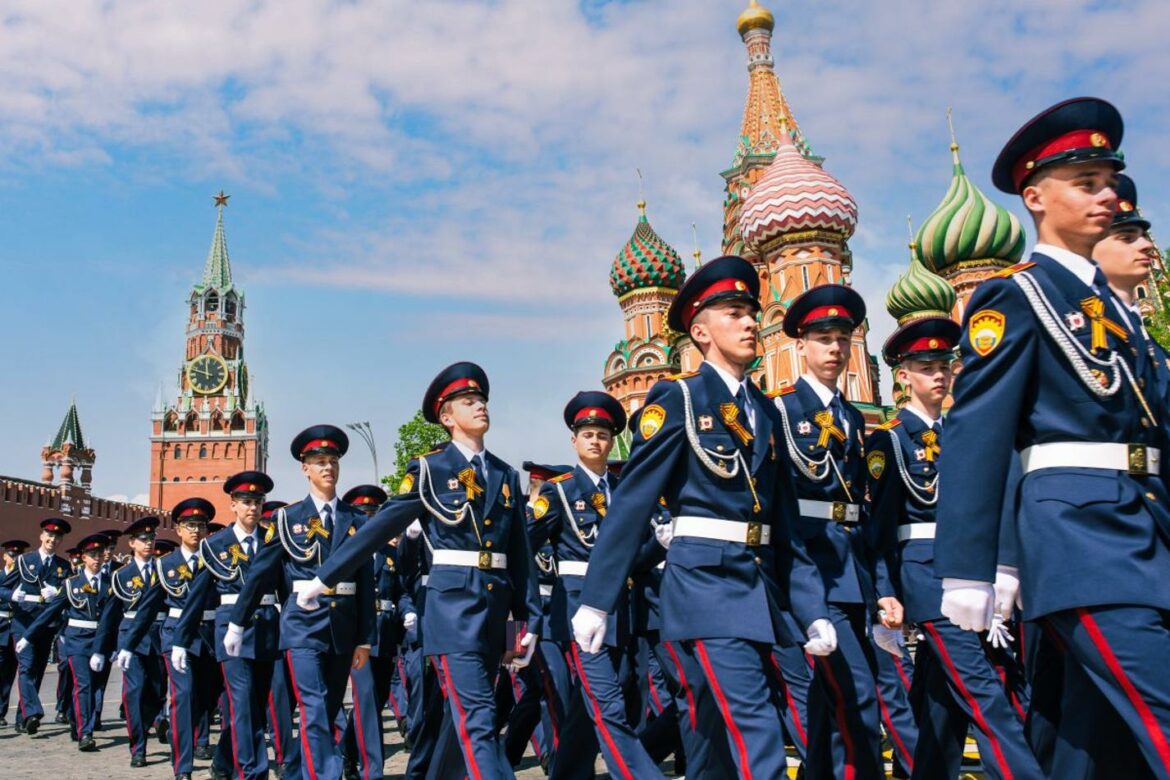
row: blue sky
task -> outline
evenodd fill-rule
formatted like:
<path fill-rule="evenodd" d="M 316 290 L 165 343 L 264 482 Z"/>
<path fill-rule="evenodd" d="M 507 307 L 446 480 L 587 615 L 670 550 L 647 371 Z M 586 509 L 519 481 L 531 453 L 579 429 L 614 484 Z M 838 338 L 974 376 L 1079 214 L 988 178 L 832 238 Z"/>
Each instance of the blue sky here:
<path fill-rule="evenodd" d="M 599 387 L 603 360 L 622 333 L 621 315 L 606 281 L 611 261 L 633 230 L 640 167 L 653 226 L 689 258 L 693 222 L 706 258 L 718 254 L 723 170 L 735 148 L 747 82 L 744 47 L 734 29 L 739 0 L 414 2 L 212 2 L 181 4 L 31 0 L 9 4 L 0 20 L 0 198 L 6 376 L 0 409 L 7 428 L 0 473 L 37 479 L 40 451 L 75 396 L 86 435 L 98 453 L 94 486 L 100 495 L 139 496 L 147 491 L 150 409 L 160 382 L 171 396 L 182 356 L 185 296 L 200 274 L 214 228 L 213 192 L 228 191 L 227 235 L 236 280 L 247 291 L 246 344 L 255 394 L 267 404 L 272 434 L 270 468 L 280 497 L 295 498 L 305 491 L 286 444 L 304 425 L 371 420 L 385 465 L 391 461 L 394 430 L 412 414 L 432 373 L 456 359 L 477 359 L 491 374 L 494 426 L 488 446 L 510 461 L 568 459 L 559 409 L 577 389 Z M 988 169 L 1003 140 L 1030 115 L 1061 98 L 1092 93 L 1115 101 L 1127 119 L 1125 152 L 1156 233 L 1168 189 L 1170 94 L 1159 85 L 1170 67 L 1164 36 L 1170 10 L 1155 0 L 1108 4 L 1060 0 L 871 4 L 792 0 L 766 3 L 778 15 L 773 47 L 782 86 L 804 133 L 859 204 L 854 281 L 870 303 L 873 352 L 893 327 L 882 305 L 887 288 L 906 266 L 906 214 L 920 224 L 942 197 L 951 176 L 945 110 L 952 105 L 967 172 L 992 198 L 1022 212 L 990 187 Z M 373 476 L 360 442 L 344 465 L 347 485 Z"/>

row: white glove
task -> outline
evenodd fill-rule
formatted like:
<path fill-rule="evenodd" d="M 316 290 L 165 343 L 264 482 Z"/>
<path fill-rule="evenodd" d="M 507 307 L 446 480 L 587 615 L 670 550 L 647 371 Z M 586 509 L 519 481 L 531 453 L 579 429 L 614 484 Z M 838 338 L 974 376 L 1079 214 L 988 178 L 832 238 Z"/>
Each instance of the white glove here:
<path fill-rule="evenodd" d="M 120 649 L 116 657 L 116 662 L 118 666 L 123 672 L 127 672 L 131 665 L 134 655 L 131 651 L 124 649 Z"/>
<path fill-rule="evenodd" d="M 993 647 L 1006 650 L 1015 640 L 1006 625 L 1005 621 L 1001 615 L 997 613 L 993 618 L 992 624 L 988 632 L 987 640 Z"/>
<path fill-rule="evenodd" d="M 171 653 L 171 664 L 174 670 L 180 673 L 186 673 L 188 666 L 188 654 L 185 648 L 178 646 L 173 646 Z"/>
<path fill-rule="evenodd" d="M 828 656 L 837 649 L 837 634 L 834 626 L 830 620 L 822 618 L 816 620 L 808 627 L 806 632 L 809 640 L 804 646 L 805 651 L 810 655 L 821 656 Z"/>
<path fill-rule="evenodd" d="M 515 657 L 511 663 L 513 670 L 522 669 L 528 666 L 537 647 L 539 638 L 537 634 L 528 633 L 521 639 L 520 645 L 526 649 L 523 655 Z"/>
<path fill-rule="evenodd" d="M 995 607 L 995 589 L 992 583 L 958 578 L 943 578 L 943 596 L 940 609 L 941 613 L 962 629 L 979 632 L 985 631 L 990 628 Z"/>
<path fill-rule="evenodd" d="M 318 598 L 326 592 L 327 588 L 321 580 L 315 577 L 312 581 L 297 594 L 297 603 L 300 608 L 306 611 L 313 611 L 319 608 Z"/>
<path fill-rule="evenodd" d="M 654 531 L 654 535 L 661 546 L 666 549 L 670 548 L 673 538 L 673 523 L 663 523 L 655 526 Z"/>
<path fill-rule="evenodd" d="M 56 596 L 59 591 L 56 587 L 49 585 L 45 585 L 40 589 L 40 594 L 44 600 L 48 600 Z"/>
<path fill-rule="evenodd" d="M 89 660 L 89 668 L 96 673 L 100 673 L 105 668 L 106 660 L 103 655 L 94 653 Z"/>
<path fill-rule="evenodd" d="M 881 624 L 878 623 L 873 625 L 873 640 L 881 649 L 897 657 L 901 657 L 905 642 L 903 632 L 899 629 L 891 629 L 887 628 Z"/>
<path fill-rule="evenodd" d="M 996 579 L 994 584 L 995 594 L 995 611 L 1006 620 L 1011 618 L 1014 607 L 1020 603 L 1020 585 L 1017 568 L 1013 566 L 999 565 L 997 569 Z"/>
<path fill-rule="evenodd" d="M 15 648 L 15 652 L 18 654 L 22 652 L 29 647 L 30 643 L 27 639 L 22 638 L 17 641 Z"/>
<path fill-rule="evenodd" d="M 418 615 L 414 612 L 407 612 L 403 618 L 403 628 L 408 631 L 413 630 L 416 628 L 418 620 Z"/>
<path fill-rule="evenodd" d="M 578 609 L 571 620 L 575 640 L 583 651 L 591 653 L 598 653 L 603 646 L 606 633 L 606 623 L 607 613 L 597 609 L 582 604 Z"/>
<path fill-rule="evenodd" d="M 10 598 L 11 602 L 15 603 L 19 603 L 24 602 L 25 596 L 22 586 L 15 589 L 12 594 Z"/>
<path fill-rule="evenodd" d="M 238 657 L 242 649 L 244 628 L 233 623 L 229 623 L 227 629 L 223 642 L 225 650 L 230 657 Z"/>
<path fill-rule="evenodd" d="M 421 534 L 423 530 L 420 520 L 415 519 L 407 528 L 405 532 L 407 537 L 410 539 L 417 539 Z"/>

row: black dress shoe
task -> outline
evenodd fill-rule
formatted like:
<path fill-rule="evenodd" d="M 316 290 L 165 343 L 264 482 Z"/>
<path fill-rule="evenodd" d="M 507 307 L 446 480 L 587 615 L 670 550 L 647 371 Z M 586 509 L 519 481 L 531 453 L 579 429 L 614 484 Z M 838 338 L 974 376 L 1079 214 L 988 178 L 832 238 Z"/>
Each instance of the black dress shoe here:
<path fill-rule="evenodd" d="M 5 717 L 1 716 L 0 717 L 0 727 L 5 727 L 9 724 Z"/>
<path fill-rule="evenodd" d="M 225 772 L 212 768 L 210 771 L 210 780 L 231 780 L 229 773 Z"/>
<path fill-rule="evenodd" d="M 193 754 L 194 758 L 200 760 L 210 760 L 213 758 L 214 752 L 212 748 L 208 745 L 196 746 Z"/>
<path fill-rule="evenodd" d="M 92 752 L 97 750 L 96 742 L 91 735 L 86 734 L 81 737 L 78 744 L 78 750 L 84 752 Z"/>
<path fill-rule="evenodd" d="M 186 773 L 181 773 L 175 776 L 175 780 L 192 780 L 192 775 L 188 772 L 184 772 Z"/>
<path fill-rule="evenodd" d="M 169 721 L 165 719 L 159 721 L 156 727 L 156 734 L 159 743 L 165 745 L 169 744 Z"/>
<path fill-rule="evenodd" d="M 284 777 L 286 770 L 283 764 L 274 764 L 272 766 L 276 780 L 280 780 Z"/>
<path fill-rule="evenodd" d="M 17 734 L 22 734 L 26 731 L 24 722 L 19 720 L 15 724 L 14 729 Z"/>
<path fill-rule="evenodd" d="M 136 754 L 132 756 L 130 764 L 131 768 L 140 768 L 146 766 L 146 760 L 144 754 Z"/>
<path fill-rule="evenodd" d="M 62 712 L 56 714 L 54 721 L 57 724 L 68 724 L 68 718 L 66 714 Z"/>
<path fill-rule="evenodd" d="M 344 780 L 360 780 L 360 774 L 356 763 L 347 762 L 344 768 Z"/>
<path fill-rule="evenodd" d="M 41 717 L 39 716 L 32 716 L 25 721 L 24 728 L 27 734 L 31 736 L 36 734 L 39 728 Z"/>

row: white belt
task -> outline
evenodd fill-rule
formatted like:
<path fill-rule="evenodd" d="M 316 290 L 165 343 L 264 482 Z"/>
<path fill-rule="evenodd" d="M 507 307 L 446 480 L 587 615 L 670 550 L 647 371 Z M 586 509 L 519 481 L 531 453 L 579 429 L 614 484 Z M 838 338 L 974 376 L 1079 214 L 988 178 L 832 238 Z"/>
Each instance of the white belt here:
<path fill-rule="evenodd" d="M 838 502 L 801 499 L 798 501 L 800 516 L 847 524 L 857 524 L 860 519 L 860 505 Z"/>
<path fill-rule="evenodd" d="M 558 563 L 558 571 L 560 575 L 582 576 L 586 576 L 589 565 L 587 561 L 562 561 Z"/>
<path fill-rule="evenodd" d="M 384 612 L 389 612 L 395 610 L 395 605 L 393 600 L 379 600 L 377 603 L 377 610 Z"/>
<path fill-rule="evenodd" d="M 1135 444 L 1080 442 L 1058 442 L 1035 445 L 1025 448 L 1020 454 L 1024 474 L 1046 468 L 1089 468 L 1122 471 L 1135 475 L 1153 475 L 1159 473 L 1161 454 L 1158 448 Z"/>
<path fill-rule="evenodd" d="M 897 536 L 899 542 L 918 539 L 935 539 L 936 523 L 909 523 L 898 527 Z"/>
<path fill-rule="evenodd" d="M 11 619 L 14 614 L 10 611 L 0 611 L 0 619 Z"/>
<path fill-rule="evenodd" d="M 225 606 L 234 605 L 238 602 L 239 594 L 220 594 L 220 604 Z M 270 606 L 277 605 L 275 593 L 262 596 L 258 604 L 259 607 Z"/>
<path fill-rule="evenodd" d="M 746 544 L 752 546 L 769 544 L 771 539 L 771 527 L 760 523 L 736 521 L 694 516 L 678 516 L 673 519 L 673 537 L 690 536 Z"/>
<path fill-rule="evenodd" d="M 507 565 L 507 555 L 503 553 L 490 553 L 486 551 L 439 550 L 433 550 L 432 563 L 436 565 L 449 565 L 478 568 L 483 570 L 494 569 L 504 569 Z"/>
<path fill-rule="evenodd" d="M 66 624 L 70 627 L 82 629 L 97 629 L 98 625 L 98 621 L 94 620 L 84 620 L 69 618 Z"/>
<path fill-rule="evenodd" d="M 172 607 L 168 609 L 168 617 L 175 619 L 181 619 L 184 613 L 184 609 Z M 202 621 L 210 621 L 215 619 L 215 610 L 207 610 L 202 612 Z"/>
<path fill-rule="evenodd" d="M 545 597 L 551 597 L 553 590 L 553 585 L 549 584 L 539 584 L 539 592 L 540 596 Z"/>
<path fill-rule="evenodd" d="M 137 609 L 132 611 L 125 611 L 122 616 L 127 619 L 135 619 L 138 613 Z M 165 616 L 159 613 L 155 616 L 155 620 L 162 620 Z"/>
<path fill-rule="evenodd" d="M 41 604 L 45 603 L 45 599 L 39 595 L 34 596 L 25 594 L 23 598 L 21 603 L 28 603 Z"/>
<path fill-rule="evenodd" d="M 352 582 L 340 582 L 335 586 L 324 591 L 323 595 L 328 596 L 350 596 L 356 594 L 356 583 Z M 312 581 L 308 580 L 298 580 L 293 582 L 292 589 L 294 593 L 300 593 L 309 587 Z"/>

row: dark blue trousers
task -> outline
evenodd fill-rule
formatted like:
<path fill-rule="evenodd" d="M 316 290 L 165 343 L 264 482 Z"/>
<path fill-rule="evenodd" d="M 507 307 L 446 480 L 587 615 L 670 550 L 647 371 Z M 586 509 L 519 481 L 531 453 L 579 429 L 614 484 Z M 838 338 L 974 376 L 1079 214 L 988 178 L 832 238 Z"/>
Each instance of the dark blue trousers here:
<path fill-rule="evenodd" d="M 89 656 L 74 655 L 68 656 L 65 660 L 67 670 L 72 680 L 71 691 L 74 733 L 78 739 L 93 733 L 95 718 L 92 681 L 92 673 L 88 664 Z"/>
<path fill-rule="evenodd" d="M 229 658 L 220 664 L 222 672 L 227 709 L 224 714 L 220 742 L 221 747 L 225 742 L 231 747 L 229 775 L 240 780 L 251 780 L 268 777 L 268 756 L 264 738 L 265 707 L 272 678 L 273 661 L 242 658 Z M 215 764 L 222 763 L 218 754 Z"/>
<path fill-rule="evenodd" d="M 101 672 L 92 673 L 91 678 L 91 682 L 94 692 L 94 699 L 95 721 L 94 727 L 95 731 L 103 731 L 102 714 L 104 706 L 104 699 L 111 671 L 112 663 L 106 663 Z"/>
<path fill-rule="evenodd" d="M 16 679 L 17 669 L 17 661 L 13 641 L 10 637 L 7 641 L 0 643 L 0 717 L 5 717 L 9 708 L 12 690 Z"/>
<path fill-rule="evenodd" d="M 505 738 L 505 753 L 511 766 L 516 767 L 520 762 L 530 740 L 533 746 L 535 755 L 547 764 L 552 759 L 559 736 L 557 725 L 560 721 L 555 711 L 558 706 L 557 698 L 545 659 L 546 642 L 542 641 L 529 666 L 512 675 L 515 703 L 509 716 Z M 561 654 L 554 643 L 552 652 L 558 659 Z"/>
<path fill-rule="evenodd" d="M 40 687 L 50 656 L 54 636 L 43 634 L 33 640 L 21 653 L 17 654 L 18 666 L 18 696 L 19 706 L 17 720 L 18 725 L 35 716 L 43 719 L 44 711 L 39 694 Z M 17 631 L 13 632 L 18 636 L 23 636 L 23 626 Z"/>
<path fill-rule="evenodd" d="M 784 716 L 783 721 L 789 744 L 793 745 L 802 762 L 806 760 L 808 743 L 808 703 L 809 691 L 813 678 L 812 666 L 802 648 L 798 646 L 783 647 L 775 644 L 772 649 L 772 661 L 775 672 L 779 675 L 784 703 Z"/>
<path fill-rule="evenodd" d="M 219 683 L 221 677 L 215 661 L 206 648 L 202 654 L 188 656 L 188 669 L 184 672 L 178 672 L 172 667 L 169 655 L 164 657 L 167 671 L 171 706 L 169 738 L 173 773 L 193 772 L 194 749 L 197 744 L 207 745 L 207 715 L 217 703 L 222 687 Z"/>
<path fill-rule="evenodd" d="M 676 773 L 685 772 L 686 760 L 680 729 L 679 708 L 675 698 L 680 692 L 673 670 L 666 669 L 658 653 L 662 652 L 657 632 L 652 631 L 638 639 L 639 678 L 643 701 L 644 724 L 638 731 L 639 739 L 652 760 L 659 763 L 674 753 Z"/>
<path fill-rule="evenodd" d="M 145 755 L 147 732 L 165 705 L 166 690 L 164 663 L 160 656 L 152 654 L 148 655 L 133 653 L 129 669 L 123 673 L 122 697 L 131 755 Z"/>
<path fill-rule="evenodd" d="M 287 663 L 283 657 L 279 657 L 272 665 L 271 685 L 266 704 L 266 713 L 267 731 L 271 733 L 274 758 L 277 765 L 283 767 L 292 763 L 294 755 L 299 751 L 299 744 L 292 736 L 293 715 L 295 699 L 290 689 Z"/>
<path fill-rule="evenodd" d="M 453 739 L 462 757 L 467 775 L 478 780 L 514 780 L 514 774 L 504 753 L 503 746 L 497 735 L 495 686 L 496 676 L 499 672 L 499 658 L 477 653 L 453 653 L 434 657 L 440 676 L 445 697 L 445 714 Z M 449 746 L 442 752 L 451 754 Z M 436 760 L 442 762 L 437 749 Z"/>
<path fill-rule="evenodd" d="M 405 775 L 408 780 L 423 780 L 432 761 L 443 722 L 445 696 L 442 692 L 437 665 L 422 655 L 421 648 L 415 647 L 407 652 L 405 666 L 410 687 L 408 701 L 408 731 L 412 746 Z"/>
<path fill-rule="evenodd" d="M 875 655 L 877 663 L 877 697 L 883 725 L 892 747 L 895 766 L 899 764 L 907 776 L 912 772 L 914 763 L 913 757 L 918 739 L 919 729 L 909 697 L 915 665 L 904 647 L 901 656 L 895 656 L 875 645 Z"/>
<path fill-rule="evenodd" d="M 914 684 L 923 686 L 918 723 L 921 728 L 913 769 L 913 778 L 954 778 L 960 770 L 968 725 L 972 725 L 985 771 L 989 778 L 1013 778 L 1017 780 L 1040 780 L 1044 775 L 1024 735 L 1023 722 L 1004 688 L 1003 681 L 987 655 L 979 634 L 959 628 L 945 619 L 919 624 L 925 640 L 919 647 Z"/>
<path fill-rule="evenodd" d="M 345 755 L 348 762 L 358 765 L 361 780 L 380 780 L 383 776 L 383 740 L 381 714 L 381 705 L 385 699 L 379 699 L 375 677 L 375 666 L 385 667 L 388 661 L 392 665 L 393 658 L 382 659 L 371 657 L 361 669 L 350 671 L 352 709 L 347 718 L 344 737 Z M 388 670 L 385 674 L 388 681 L 389 674 Z"/>
<path fill-rule="evenodd" d="M 289 770 L 295 778 L 300 771 L 307 780 L 339 780 L 343 773 L 343 762 L 334 732 L 334 725 L 342 706 L 348 677 L 352 666 L 352 654 L 340 654 L 321 652 L 304 648 L 292 648 L 285 652 L 290 672 L 290 686 L 295 696 L 299 713 L 300 749 Z"/>

